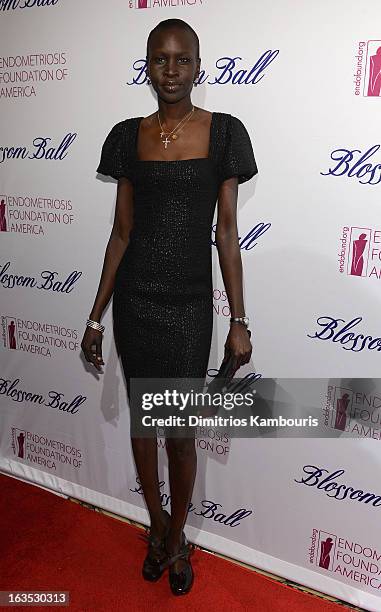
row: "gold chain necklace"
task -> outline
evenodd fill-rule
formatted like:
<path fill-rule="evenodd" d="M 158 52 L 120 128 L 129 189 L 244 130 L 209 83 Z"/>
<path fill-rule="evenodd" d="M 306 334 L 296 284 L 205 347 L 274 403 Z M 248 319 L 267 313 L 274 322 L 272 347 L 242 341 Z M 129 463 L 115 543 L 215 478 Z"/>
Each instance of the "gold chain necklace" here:
<path fill-rule="evenodd" d="M 177 131 L 190 119 L 195 109 L 192 105 L 192 110 L 179 122 L 171 132 L 165 132 L 162 124 L 160 119 L 159 110 L 157 114 L 159 125 L 161 130 L 160 135 L 161 140 L 166 150 L 168 145 L 172 141 L 168 138 L 172 138 L 172 140 L 176 140 L 178 137 Z M 163 136 L 165 138 L 163 141 Z"/>

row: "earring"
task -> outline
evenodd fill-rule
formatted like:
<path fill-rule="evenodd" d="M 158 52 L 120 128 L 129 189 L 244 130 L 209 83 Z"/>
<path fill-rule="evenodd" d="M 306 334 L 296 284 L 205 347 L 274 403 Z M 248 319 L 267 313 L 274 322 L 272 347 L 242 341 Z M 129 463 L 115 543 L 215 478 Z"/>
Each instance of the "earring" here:
<path fill-rule="evenodd" d="M 196 88 L 198 84 L 197 81 L 194 81 L 194 85 Z"/>
<path fill-rule="evenodd" d="M 151 82 L 149 78 L 147 76 L 146 84 L 149 85 L 151 84 Z"/>

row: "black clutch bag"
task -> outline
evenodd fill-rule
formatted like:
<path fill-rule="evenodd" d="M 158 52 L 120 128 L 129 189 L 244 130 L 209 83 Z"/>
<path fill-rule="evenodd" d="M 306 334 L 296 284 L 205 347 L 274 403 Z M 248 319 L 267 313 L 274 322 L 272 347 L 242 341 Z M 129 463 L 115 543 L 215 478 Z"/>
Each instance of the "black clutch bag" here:
<path fill-rule="evenodd" d="M 215 386 L 221 387 L 221 382 L 223 387 L 228 386 L 235 373 L 238 369 L 235 364 L 235 357 L 231 354 L 226 358 L 224 358 L 221 364 L 217 374 L 212 381 L 208 386 L 209 392 L 211 387 L 215 382 Z M 249 333 L 249 339 L 251 336 L 251 331 L 247 330 L 248 335 Z"/>
<path fill-rule="evenodd" d="M 228 391 L 233 378 L 239 367 L 236 366 L 236 360 L 232 353 L 224 358 L 217 373 L 209 383 L 207 386 L 207 392 L 211 394 L 216 393 L 224 393 Z M 210 416 L 215 415 L 219 410 L 210 405 L 209 407 L 204 407 L 202 411 L 203 416 Z M 251 335 L 251 331 L 247 330 L 250 339 Z"/>

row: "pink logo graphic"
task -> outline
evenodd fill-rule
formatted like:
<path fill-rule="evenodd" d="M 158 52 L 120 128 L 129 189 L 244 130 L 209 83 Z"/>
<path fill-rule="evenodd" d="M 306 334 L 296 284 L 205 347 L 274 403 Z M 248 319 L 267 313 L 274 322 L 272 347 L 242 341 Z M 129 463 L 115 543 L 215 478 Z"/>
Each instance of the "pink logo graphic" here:
<path fill-rule="evenodd" d="M 15 349 L 17 348 L 16 343 L 15 331 L 16 327 L 14 321 L 10 321 L 12 322 L 8 325 L 8 344 L 10 349 Z"/>
<path fill-rule="evenodd" d="M 364 95 L 370 97 L 380 97 L 381 93 L 381 41 L 368 41 L 367 48 L 367 55 L 366 74 L 364 88 Z"/>
<path fill-rule="evenodd" d="M 319 540 L 317 550 L 317 555 L 316 562 L 318 566 L 326 570 L 332 569 L 336 545 L 336 536 L 327 532 L 319 531 Z"/>
<path fill-rule="evenodd" d="M 350 390 L 338 387 L 335 387 L 333 418 L 332 423 L 333 428 L 343 431 L 347 431 L 349 427 L 350 417 L 350 412 L 352 404 L 353 396 L 352 391 Z"/>
<path fill-rule="evenodd" d="M 6 232 L 7 230 L 6 205 L 5 200 L 6 200 L 5 196 L 0 196 L 0 232 Z"/>
<path fill-rule="evenodd" d="M 18 349 L 18 340 L 17 323 L 15 317 L 2 317 L 3 336 L 3 340 L 4 346 L 9 349 Z"/>
<path fill-rule="evenodd" d="M 17 436 L 16 438 L 17 440 L 17 456 L 23 458 L 24 456 L 25 433 L 26 432 L 21 431 Z"/>
<path fill-rule="evenodd" d="M 353 241 L 353 246 L 351 268 L 351 275 L 362 276 L 363 272 L 364 265 L 364 261 L 363 254 L 368 241 L 365 233 L 361 233 L 358 239 Z"/>
<path fill-rule="evenodd" d="M 349 431 L 352 421 L 355 416 L 354 397 L 354 390 L 336 386 L 328 385 L 323 412 L 324 412 L 324 424 L 328 427 L 342 431 Z"/>
<path fill-rule="evenodd" d="M 150 0 L 136 0 L 136 8 L 141 9 L 146 8 L 150 8 Z"/>
<path fill-rule="evenodd" d="M 350 245 L 348 259 L 348 263 L 347 274 L 355 276 L 367 276 L 368 261 L 369 255 L 369 250 L 371 239 L 371 230 L 367 228 L 361 228 L 351 227 Z"/>
<path fill-rule="evenodd" d="M 22 430 L 12 427 L 12 445 L 13 451 L 16 456 L 20 458 L 25 458 L 25 447 L 26 431 Z"/>

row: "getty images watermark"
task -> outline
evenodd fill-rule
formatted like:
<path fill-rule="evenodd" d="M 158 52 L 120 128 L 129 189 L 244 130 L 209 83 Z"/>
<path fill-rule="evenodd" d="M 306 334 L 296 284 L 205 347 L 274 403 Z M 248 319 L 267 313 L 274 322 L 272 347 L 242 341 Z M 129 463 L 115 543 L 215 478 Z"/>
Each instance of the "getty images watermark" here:
<path fill-rule="evenodd" d="M 130 406 L 132 435 L 138 437 L 155 437 L 159 428 L 163 429 L 167 437 L 194 437 L 201 428 L 213 428 L 222 431 L 230 437 L 325 437 L 321 407 L 305 401 L 305 397 L 312 396 L 316 395 L 315 389 L 312 393 L 311 385 L 316 387 L 315 381 L 296 381 L 304 387 L 298 397 L 297 383 L 293 393 L 285 392 L 278 379 L 258 379 L 235 378 L 231 381 L 216 378 L 208 383 L 199 378 L 131 378 L 130 383 Z"/>
<path fill-rule="evenodd" d="M 269 427 L 273 426 L 280 427 L 315 427 L 319 426 L 319 420 L 311 416 L 296 418 L 285 418 L 284 416 L 263 418 L 256 414 L 245 417 L 213 415 L 205 416 L 189 413 L 191 409 L 201 410 L 206 407 L 210 409 L 221 408 L 227 411 L 233 410 L 238 407 L 254 407 L 256 390 L 251 393 L 222 393 L 216 392 L 212 394 L 205 392 L 196 393 L 192 390 L 186 393 L 180 392 L 176 389 L 167 389 L 162 393 L 142 393 L 142 410 L 151 411 L 156 408 L 162 408 L 164 412 L 175 409 L 181 413 L 186 412 L 185 416 L 171 414 L 164 416 L 143 415 L 141 419 L 143 427 L 197 427 L 201 426 L 216 427 Z"/>
<path fill-rule="evenodd" d="M 137 437 L 155 437 L 164 433 L 166 437 L 196 437 L 204 431 L 213 429 L 229 438 L 275 437 L 328 438 L 339 437 L 381 439 L 381 379 L 356 379 L 352 378 L 275 379 L 248 376 L 227 381 L 217 377 L 208 382 L 199 378 L 130 378 L 130 397 L 131 433 Z"/>

